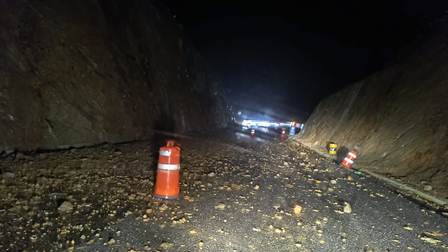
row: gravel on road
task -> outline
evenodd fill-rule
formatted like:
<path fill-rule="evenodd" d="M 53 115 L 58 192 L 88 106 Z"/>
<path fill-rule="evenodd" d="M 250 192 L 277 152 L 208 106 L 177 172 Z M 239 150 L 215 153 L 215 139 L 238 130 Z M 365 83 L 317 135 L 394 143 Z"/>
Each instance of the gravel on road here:
<path fill-rule="evenodd" d="M 157 147 L 155 142 L 140 142 L 92 147 L 44 153 L 11 155 L 0 160 L 0 251 L 56 251 L 65 250 L 88 251 L 448 251 L 448 219 L 445 213 L 437 212 L 408 199 L 375 179 L 363 174 L 341 169 L 330 160 L 294 142 L 258 141 L 228 137 L 206 136 L 179 139 L 182 149 L 181 197 L 176 201 L 155 201 L 151 196 L 157 159 Z"/>

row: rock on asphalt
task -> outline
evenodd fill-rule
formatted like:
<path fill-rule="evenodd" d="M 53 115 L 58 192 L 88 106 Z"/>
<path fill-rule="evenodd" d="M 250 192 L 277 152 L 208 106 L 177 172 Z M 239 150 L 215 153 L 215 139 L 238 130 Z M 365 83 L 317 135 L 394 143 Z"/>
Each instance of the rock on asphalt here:
<path fill-rule="evenodd" d="M 0 160 L 1 175 L 0 192 L 0 251 L 52 251 L 67 250 L 90 251 L 345 251 L 447 251 L 448 220 L 445 216 L 411 201 L 372 178 L 341 169 L 330 161 L 293 142 L 266 142 L 262 144 L 216 136 L 182 139 L 182 166 L 181 197 L 178 201 L 166 202 L 155 201 L 151 197 L 157 157 L 157 147 L 145 142 L 95 147 L 32 155 L 18 159 L 11 156 Z"/>

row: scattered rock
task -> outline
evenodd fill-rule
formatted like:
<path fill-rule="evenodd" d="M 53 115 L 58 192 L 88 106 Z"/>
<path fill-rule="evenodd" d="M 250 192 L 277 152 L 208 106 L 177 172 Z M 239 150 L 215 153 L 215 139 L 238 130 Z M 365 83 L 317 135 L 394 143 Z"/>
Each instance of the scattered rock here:
<path fill-rule="evenodd" d="M 293 213 L 297 216 L 300 216 L 302 211 L 302 207 L 299 205 L 295 205 L 293 209 Z"/>
<path fill-rule="evenodd" d="M 412 227 L 408 226 L 404 226 L 403 229 L 410 231 L 414 230 L 413 229 Z"/>
<path fill-rule="evenodd" d="M 274 233 L 278 234 L 283 233 L 286 231 L 282 228 L 275 227 L 274 229 Z"/>
<path fill-rule="evenodd" d="M 447 234 L 436 231 L 426 231 L 422 233 L 424 234 L 423 235 L 431 237 L 441 237 L 446 235 Z"/>
<path fill-rule="evenodd" d="M 224 203 L 218 203 L 214 208 L 218 210 L 224 210 L 226 206 Z"/>
<path fill-rule="evenodd" d="M 116 240 L 112 238 L 108 240 L 110 241 L 107 242 L 107 246 L 108 244 L 109 246 L 115 244 L 116 242 Z"/>
<path fill-rule="evenodd" d="M 174 245 L 174 243 L 165 241 L 164 243 L 163 241 L 160 245 L 160 249 L 161 248 L 165 250 L 167 250 L 173 247 Z"/>
<path fill-rule="evenodd" d="M 185 217 L 181 217 L 183 218 L 180 218 L 173 220 L 173 224 L 183 224 L 187 222 L 187 221 Z"/>
<path fill-rule="evenodd" d="M 191 196 L 185 195 L 184 198 L 187 202 L 194 202 L 194 200 Z"/>
<path fill-rule="evenodd" d="M 425 185 L 424 188 L 425 191 L 431 191 L 433 189 L 431 185 Z"/>
<path fill-rule="evenodd" d="M 352 213 L 352 209 L 351 205 L 347 202 L 344 202 L 344 206 L 343 211 L 344 213 L 348 213 L 348 214 Z"/>
<path fill-rule="evenodd" d="M 31 242 L 35 243 L 38 239 L 36 235 L 32 235 L 30 238 Z"/>
<path fill-rule="evenodd" d="M 160 211 L 162 212 L 168 209 L 168 206 L 166 204 L 162 204 L 159 208 Z"/>
<path fill-rule="evenodd" d="M 64 201 L 58 208 L 58 211 L 62 213 L 70 213 L 72 212 L 74 207 L 73 204 L 68 201 Z"/>
<path fill-rule="evenodd" d="M 13 179 L 15 178 L 15 174 L 11 172 L 5 172 L 1 174 L 4 179 Z"/>
<path fill-rule="evenodd" d="M 437 244 L 441 243 L 441 241 L 437 239 L 426 236 L 420 236 L 420 239 L 428 243 L 433 244 Z"/>
<path fill-rule="evenodd" d="M 237 191 L 241 189 L 241 185 L 236 184 L 232 183 L 231 186 L 232 190 L 233 190 Z"/>
<path fill-rule="evenodd" d="M 261 229 L 254 227 L 251 229 L 256 232 L 261 232 Z"/>
<path fill-rule="evenodd" d="M 365 246 L 363 249 L 363 252 L 375 252 L 375 250 L 369 246 Z"/>
<path fill-rule="evenodd" d="M 323 232 L 332 232 L 324 227 L 328 225 L 328 219 L 321 215 L 336 208 L 339 214 L 352 214 L 352 207 L 348 202 L 338 201 L 348 189 L 332 185 L 350 184 L 356 190 L 363 190 L 372 196 L 383 196 L 366 186 L 356 187 L 362 183 L 362 178 L 355 177 L 356 182 L 347 182 L 353 178 L 336 173 L 330 168 L 327 175 L 322 173 L 326 169 L 325 165 L 304 163 L 304 168 L 297 165 L 303 160 L 292 161 L 288 159 L 291 169 L 269 170 L 278 168 L 278 164 L 283 164 L 283 160 L 274 160 L 275 166 L 271 164 L 270 157 L 263 160 L 259 169 L 252 169 L 260 164 L 251 160 L 250 167 L 238 168 L 237 163 L 220 166 L 213 161 L 202 162 L 198 169 L 194 168 L 185 173 L 182 183 L 184 201 L 166 203 L 145 199 L 149 194 L 153 176 L 146 170 L 136 172 L 134 177 L 127 173 L 129 169 L 120 172 L 120 168 L 135 168 L 130 161 L 139 158 L 134 156 L 130 159 L 127 156 L 134 151 L 125 151 L 118 157 L 110 151 L 105 159 L 89 155 L 85 162 L 89 172 L 78 167 L 78 154 L 70 154 L 77 161 L 63 160 L 54 171 L 41 170 L 31 174 L 13 167 L 7 169 L 14 172 L 1 174 L 0 176 L 21 179 L 33 186 L 36 179 L 39 186 L 46 185 L 38 196 L 31 196 L 30 204 L 24 205 L 21 198 L 27 198 L 32 190 L 10 195 L 4 197 L 16 201 L 18 212 L 22 211 L 26 216 L 28 212 L 43 213 L 41 217 L 46 218 L 46 212 L 40 211 L 38 203 L 45 203 L 49 192 L 67 192 L 50 194 L 50 203 L 63 202 L 57 210 L 62 213 L 76 212 L 77 216 L 87 213 L 84 221 L 79 223 L 77 218 L 67 218 L 62 215 L 49 224 L 35 223 L 32 227 L 35 231 L 56 229 L 55 233 L 45 232 L 47 236 L 61 237 L 63 246 L 72 246 L 70 240 L 78 236 L 80 242 L 88 244 L 124 245 L 125 241 L 116 230 L 98 229 L 94 222 L 100 218 L 113 222 L 122 217 L 132 215 L 138 222 L 142 221 L 161 229 L 163 234 L 157 233 L 153 238 L 148 238 L 147 243 L 148 251 L 183 250 L 191 249 L 189 244 L 167 242 L 159 243 L 165 239 L 171 239 L 166 233 L 172 230 L 183 232 L 192 239 L 196 250 L 214 248 L 216 240 L 220 239 L 219 235 L 227 236 L 232 230 L 218 226 L 218 234 L 209 232 L 208 227 L 198 220 L 204 212 L 204 202 L 210 198 L 219 200 L 211 203 L 216 210 L 211 222 L 226 222 L 229 226 L 240 220 L 249 225 L 249 231 L 252 235 L 271 236 L 274 243 L 289 240 L 291 250 L 301 251 L 309 234 L 315 235 L 313 243 L 332 243 Z M 439 244 L 444 242 L 444 238 L 439 240 L 437 232 L 427 232 L 422 234 L 420 239 L 428 243 Z M 37 248 L 45 238 L 42 234 L 26 233 L 21 230 L 23 236 L 30 240 Z M 308 202 L 308 198 L 318 195 L 328 200 L 321 205 Z M 339 242 L 345 247 L 354 237 L 342 234 Z M 191 167 L 196 167 L 193 157 L 186 157 L 185 161 Z M 348 218 L 337 218 L 336 222 L 330 222 L 332 226 L 338 226 Z M 412 231 L 415 223 L 411 221 L 402 229 Z M 115 239 L 104 238 L 104 233 L 112 234 Z M 150 161 L 149 158 L 135 164 L 138 166 Z M 232 211 L 235 215 L 224 216 L 220 214 Z M 296 197 L 299 190 L 307 197 Z M 283 195 L 289 200 L 279 200 L 279 195 Z M 327 194 L 327 190 L 334 190 L 335 194 Z M 53 154 L 49 154 L 48 160 L 53 160 Z M 263 249 L 254 247 L 254 251 L 262 251 Z M 128 244 L 129 251 L 136 250 Z M 106 165 L 94 165 L 94 161 Z M 245 233 L 244 240 L 251 236 Z M 16 163 L 23 165 L 27 163 L 21 161 Z M 389 241 L 396 242 L 398 237 L 394 238 Z M 304 233 L 295 232 L 300 228 Z M 271 183 L 266 178 L 276 180 Z M 81 192 L 76 194 L 71 189 Z M 63 226 L 60 232 L 59 223 Z M 120 159 L 128 159 L 121 163 Z M 259 245 L 266 244 L 262 240 Z M 428 218 L 428 223 L 434 223 Z M 205 240 L 208 246 L 203 245 Z M 108 171 L 109 167 L 113 172 Z"/>

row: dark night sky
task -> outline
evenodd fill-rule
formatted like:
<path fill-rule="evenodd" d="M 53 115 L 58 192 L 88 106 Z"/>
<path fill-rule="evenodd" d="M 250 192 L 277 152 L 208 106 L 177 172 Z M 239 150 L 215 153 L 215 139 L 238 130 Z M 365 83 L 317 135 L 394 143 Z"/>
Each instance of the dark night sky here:
<path fill-rule="evenodd" d="M 446 1 L 416 1 L 409 0 L 391 1 L 279 1 L 222 1 L 218 0 L 200 1 L 166 0 L 165 2 L 171 9 L 208 64 L 211 71 L 221 85 L 230 91 L 232 102 L 278 113 L 282 110 L 287 110 L 292 115 L 303 118 L 310 113 L 320 99 L 356 81 L 381 68 L 393 59 L 399 48 L 413 41 L 428 25 L 430 21 L 443 15 L 447 9 Z"/>

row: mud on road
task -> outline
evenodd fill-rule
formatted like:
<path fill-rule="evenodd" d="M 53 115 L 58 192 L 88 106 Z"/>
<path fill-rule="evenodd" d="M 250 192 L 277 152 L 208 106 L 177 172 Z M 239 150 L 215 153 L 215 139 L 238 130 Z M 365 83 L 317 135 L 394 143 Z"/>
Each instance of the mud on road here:
<path fill-rule="evenodd" d="M 158 147 L 154 142 L 143 142 L 101 146 L 30 155 L 19 154 L 0 159 L 1 176 L 0 191 L 0 251 L 58 251 L 65 250 L 90 251 L 381 251 L 448 251 L 448 217 L 410 201 L 373 178 L 338 168 L 333 162 L 293 142 L 264 142 L 238 141 L 229 137 L 194 137 L 178 139 L 182 146 L 182 164 L 181 196 L 178 201 L 168 202 L 155 201 L 151 198 Z"/>

